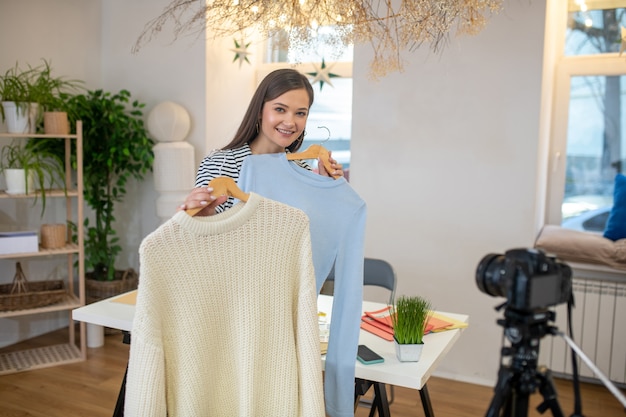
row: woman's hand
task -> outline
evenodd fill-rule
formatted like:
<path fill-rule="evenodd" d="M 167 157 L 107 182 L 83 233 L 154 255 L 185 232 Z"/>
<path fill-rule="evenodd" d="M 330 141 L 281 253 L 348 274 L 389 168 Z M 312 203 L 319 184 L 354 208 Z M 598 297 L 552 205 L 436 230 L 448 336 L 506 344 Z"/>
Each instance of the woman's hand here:
<path fill-rule="evenodd" d="M 207 216 L 216 214 L 215 207 L 225 202 L 228 198 L 228 196 L 222 196 L 216 197 L 211 194 L 213 192 L 213 188 L 209 187 L 198 187 L 193 189 L 187 197 L 184 203 L 177 208 L 177 211 L 198 208 L 202 208 L 202 210 L 195 214 L 198 216 Z"/>
<path fill-rule="evenodd" d="M 341 164 L 339 164 L 336 160 L 332 158 L 330 150 L 329 152 L 329 160 L 331 167 L 333 171 L 329 173 L 325 168 L 323 163 L 322 163 L 321 159 L 318 159 L 318 170 L 320 175 L 332 177 L 339 176 L 344 177 L 344 172 Z"/>

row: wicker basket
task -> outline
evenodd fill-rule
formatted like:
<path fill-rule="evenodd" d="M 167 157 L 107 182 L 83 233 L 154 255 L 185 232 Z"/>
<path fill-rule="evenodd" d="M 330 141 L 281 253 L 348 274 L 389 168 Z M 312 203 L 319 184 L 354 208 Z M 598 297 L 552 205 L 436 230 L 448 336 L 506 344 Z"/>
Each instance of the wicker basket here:
<path fill-rule="evenodd" d="M 56 249 L 61 248 L 65 246 L 67 241 L 67 228 L 65 224 L 43 224 L 41 227 L 41 247 L 45 249 Z"/>
<path fill-rule="evenodd" d="M 12 284 L 6 284 L 0 285 L 0 311 L 9 311 L 41 307 L 56 303 L 60 301 L 65 297 L 67 293 L 65 289 L 63 280 L 58 280 L 34 282 L 28 282 L 23 272 L 20 262 L 16 262 L 16 272 Z"/>
<path fill-rule="evenodd" d="M 69 125 L 67 112 L 44 112 L 44 132 L 47 134 L 60 134 L 64 135 L 69 134 Z"/>
<path fill-rule="evenodd" d="M 126 270 L 119 270 L 115 272 L 115 280 L 111 281 L 100 281 L 89 278 L 89 273 L 87 273 L 85 282 L 86 286 L 86 302 L 88 304 L 118 295 L 130 291 L 137 289 L 138 285 L 138 274 L 134 269 L 130 268 Z"/>

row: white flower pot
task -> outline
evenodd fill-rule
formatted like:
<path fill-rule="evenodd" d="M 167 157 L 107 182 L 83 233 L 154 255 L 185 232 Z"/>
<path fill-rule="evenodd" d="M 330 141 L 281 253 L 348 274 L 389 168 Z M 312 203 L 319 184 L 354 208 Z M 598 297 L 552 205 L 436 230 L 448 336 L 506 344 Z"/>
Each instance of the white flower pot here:
<path fill-rule="evenodd" d="M 24 134 L 35 133 L 39 107 L 38 103 L 18 103 L 10 101 L 2 102 L 8 133 Z"/>
<path fill-rule="evenodd" d="M 20 134 L 29 132 L 29 118 L 28 105 L 14 102 L 2 102 L 7 129 L 9 133 L 16 133 Z"/>
<path fill-rule="evenodd" d="M 424 344 L 399 344 L 394 338 L 394 343 L 397 357 L 399 361 L 404 362 L 416 362 L 420 359 L 422 352 Z"/>
<path fill-rule="evenodd" d="M 4 169 L 5 180 L 7 189 L 6 190 L 6 194 L 25 194 L 34 192 L 33 183 L 33 177 L 32 172 L 29 172 L 28 179 L 28 190 L 27 188 L 25 169 Z"/>

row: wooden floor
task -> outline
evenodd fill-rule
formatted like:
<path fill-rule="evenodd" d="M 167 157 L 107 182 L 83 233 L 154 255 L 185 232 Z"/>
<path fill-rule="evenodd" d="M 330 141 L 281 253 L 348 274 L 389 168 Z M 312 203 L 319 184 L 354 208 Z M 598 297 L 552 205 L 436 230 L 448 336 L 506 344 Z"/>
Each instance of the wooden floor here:
<path fill-rule="evenodd" d="M 86 362 L 0 376 L 0 417 L 111 417 L 125 370 L 128 356 L 129 346 L 122 343 L 121 333 L 105 336 L 105 347 L 89 350 Z M 432 377 L 427 383 L 435 415 L 439 417 L 473 417 L 484 416 L 492 399 L 493 388 Z M 584 417 L 611 417 L 626 416 L 625 412 L 618 401 L 602 385 L 582 384 L 583 413 Z M 392 417 L 424 416 L 418 391 L 395 387 L 395 401 L 390 407 Z M 573 396 L 570 381 L 556 379 L 555 383 L 558 394 L 558 401 L 565 417 L 570 416 L 573 410 Z M 531 395 L 528 416 L 541 416 L 534 408 L 543 400 L 539 392 Z M 58 338 L 62 343 L 67 337 L 61 332 L 44 336 L 46 343 Z M 368 410 L 364 407 L 358 407 L 356 417 L 368 416 Z M 34 340 L 26 343 L 32 345 L 41 341 Z M 543 416 L 553 416 L 549 410 Z"/>

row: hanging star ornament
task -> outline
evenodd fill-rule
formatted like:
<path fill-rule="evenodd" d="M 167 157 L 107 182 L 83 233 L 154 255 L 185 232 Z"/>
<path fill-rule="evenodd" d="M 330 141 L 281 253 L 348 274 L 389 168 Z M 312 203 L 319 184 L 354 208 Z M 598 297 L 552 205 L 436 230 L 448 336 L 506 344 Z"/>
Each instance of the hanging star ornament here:
<path fill-rule="evenodd" d="M 319 67 L 314 66 L 315 72 L 310 72 L 306 74 L 314 77 L 310 83 L 314 85 L 318 81 L 320 85 L 320 92 L 323 88 L 324 83 L 328 83 L 331 86 L 333 86 L 330 78 L 339 77 L 341 76 L 330 72 L 332 65 L 327 67 L 323 58 L 322 61 L 321 66 Z"/>
<path fill-rule="evenodd" d="M 244 61 L 250 64 L 248 57 L 248 55 L 251 55 L 251 52 L 248 51 L 248 47 L 250 46 L 251 42 L 246 44 L 242 41 L 240 44 L 235 38 L 234 43 L 236 47 L 229 50 L 235 52 L 235 56 L 233 62 L 239 61 L 239 66 L 241 69 L 241 66 Z"/>

